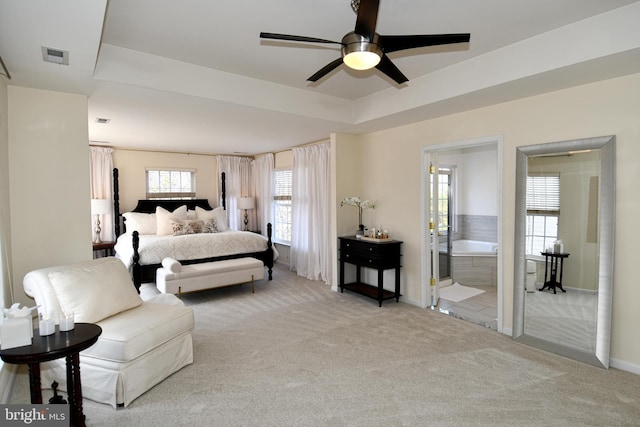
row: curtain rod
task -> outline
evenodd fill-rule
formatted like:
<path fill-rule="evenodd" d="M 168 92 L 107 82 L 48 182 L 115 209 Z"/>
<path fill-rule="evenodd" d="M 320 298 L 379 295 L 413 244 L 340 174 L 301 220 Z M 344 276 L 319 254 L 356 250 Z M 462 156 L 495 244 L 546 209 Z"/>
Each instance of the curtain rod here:
<path fill-rule="evenodd" d="M 10 80 L 11 80 L 11 76 L 1 56 L 0 57 L 0 66 L 1 64 L 3 71 L 4 69 L 4 75 Z"/>

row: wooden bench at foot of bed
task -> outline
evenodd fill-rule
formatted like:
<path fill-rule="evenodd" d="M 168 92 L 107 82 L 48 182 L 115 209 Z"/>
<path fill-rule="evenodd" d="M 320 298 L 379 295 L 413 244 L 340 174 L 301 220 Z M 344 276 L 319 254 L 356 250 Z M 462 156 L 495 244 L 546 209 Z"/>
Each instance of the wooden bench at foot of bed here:
<path fill-rule="evenodd" d="M 156 286 L 160 292 L 180 295 L 185 293 L 251 282 L 253 293 L 255 280 L 260 280 L 264 278 L 264 263 L 257 259 L 248 257 L 194 264 L 184 265 L 172 258 L 165 258 L 162 263 L 162 268 L 158 268 L 156 274 Z"/>

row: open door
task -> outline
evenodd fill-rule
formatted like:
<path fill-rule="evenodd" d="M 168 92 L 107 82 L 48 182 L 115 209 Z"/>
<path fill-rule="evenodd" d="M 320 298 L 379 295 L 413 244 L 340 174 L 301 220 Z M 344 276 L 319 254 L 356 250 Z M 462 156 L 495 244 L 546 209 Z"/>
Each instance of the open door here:
<path fill-rule="evenodd" d="M 431 153 L 428 157 L 428 169 L 426 186 L 428 213 L 427 247 L 429 248 L 429 281 L 430 307 L 437 306 L 439 299 L 439 290 L 441 285 L 451 284 L 451 257 L 452 237 L 451 233 L 452 215 L 451 203 L 452 197 L 451 191 L 452 173 L 451 168 L 441 168 L 439 164 L 439 156 L 435 153 Z"/>

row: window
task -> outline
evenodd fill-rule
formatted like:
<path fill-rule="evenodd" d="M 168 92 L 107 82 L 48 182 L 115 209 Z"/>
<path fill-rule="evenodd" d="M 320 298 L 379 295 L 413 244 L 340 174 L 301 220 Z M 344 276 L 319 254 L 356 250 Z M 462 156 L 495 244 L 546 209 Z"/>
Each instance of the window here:
<path fill-rule="evenodd" d="M 441 236 L 445 236 L 449 233 L 453 226 L 454 225 L 449 223 L 452 221 L 451 211 L 451 189 L 453 174 L 452 168 L 448 167 L 440 167 L 438 171 L 438 230 L 438 234 Z M 433 192 L 434 179 L 434 175 L 430 173 L 430 184 Z M 431 212 L 433 212 L 433 206 L 431 206 Z M 433 204 L 433 199 L 429 202 Z"/>
<path fill-rule="evenodd" d="M 560 173 L 546 173 L 532 174 L 527 177 L 527 183 L 526 206 L 527 211 L 526 232 L 526 254 L 533 255 L 539 255 L 557 239 L 558 233 L 558 221 L 560 213 Z"/>
<path fill-rule="evenodd" d="M 280 170 L 275 172 L 274 207 L 274 240 L 283 243 L 291 243 L 291 218 L 292 208 L 291 204 L 292 190 L 292 170 Z"/>
<path fill-rule="evenodd" d="M 177 169 L 156 169 L 146 169 L 147 193 L 147 199 L 180 199 L 195 198 L 195 170 Z"/>

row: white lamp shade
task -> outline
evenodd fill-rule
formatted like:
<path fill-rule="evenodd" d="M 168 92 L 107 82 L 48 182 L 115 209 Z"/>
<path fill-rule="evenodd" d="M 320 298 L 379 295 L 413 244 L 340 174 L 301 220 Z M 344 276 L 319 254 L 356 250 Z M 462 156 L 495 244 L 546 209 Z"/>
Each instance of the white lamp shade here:
<path fill-rule="evenodd" d="M 91 212 L 93 215 L 97 215 L 111 213 L 112 207 L 111 200 L 107 199 L 91 199 Z"/>
<path fill-rule="evenodd" d="M 252 197 L 242 197 L 238 199 L 238 209 L 246 209 L 244 210 L 251 209 L 255 209 L 255 199 Z"/>

